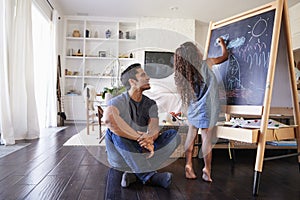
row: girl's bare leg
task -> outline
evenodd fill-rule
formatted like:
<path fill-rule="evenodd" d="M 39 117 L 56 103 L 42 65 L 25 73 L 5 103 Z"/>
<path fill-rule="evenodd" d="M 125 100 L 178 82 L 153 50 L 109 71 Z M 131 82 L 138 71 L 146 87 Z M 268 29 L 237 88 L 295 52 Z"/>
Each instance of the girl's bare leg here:
<path fill-rule="evenodd" d="M 191 125 L 189 125 L 189 127 L 185 144 L 185 154 L 186 160 L 185 171 L 185 175 L 187 179 L 196 179 L 197 177 L 193 169 L 192 157 L 194 145 L 194 143 L 197 133 L 198 129 L 195 127 Z"/>
<path fill-rule="evenodd" d="M 203 180 L 208 182 L 212 182 L 211 175 L 211 171 L 212 153 L 212 129 L 203 129 L 201 130 L 202 144 L 202 150 L 204 162 L 204 165 L 202 178 Z"/>

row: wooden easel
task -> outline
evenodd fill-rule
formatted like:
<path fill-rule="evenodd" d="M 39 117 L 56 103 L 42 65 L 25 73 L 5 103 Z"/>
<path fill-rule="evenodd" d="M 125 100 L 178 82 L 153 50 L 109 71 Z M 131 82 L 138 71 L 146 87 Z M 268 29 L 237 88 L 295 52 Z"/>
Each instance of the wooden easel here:
<path fill-rule="evenodd" d="M 215 32 L 223 29 L 228 25 L 238 22 L 245 19 L 271 11 L 275 11 L 272 33 L 272 38 L 270 46 L 270 54 L 267 74 L 264 91 L 263 101 L 261 105 L 246 105 L 240 104 L 236 105 L 232 104 L 224 106 L 224 112 L 228 115 L 236 114 L 240 115 L 261 116 L 261 124 L 259 129 L 249 129 L 220 126 L 216 127 L 216 133 L 217 137 L 232 140 L 257 144 L 257 152 L 255 164 L 255 169 L 253 187 L 253 195 L 258 195 L 261 174 L 263 166 L 264 154 L 266 145 L 266 141 L 277 140 L 296 139 L 297 143 L 299 169 L 300 171 L 300 127 L 299 129 L 300 121 L 299 108 L 297 92 L 297 88 L 294 71 L 294 63 L 291 40 L 290 27 L 287 2 L 286 0 L 279 0 L 249 11 L 215 23 L 211 22 L 208 35 L 204 58 L 211 57 L 208 52 L 212 47 L 213 38 L 212 37 Z M 277 63 L 277 59 L 283 51 L 279 46 L 280 42 L 286 44 L 286 51 L 288 63 L 284 66 L 289 80 L 291 91 L 290 90 L 292 104 L 292 108 L 284 107 L 273 107 L 272 95 L 279 91 L 274 91 L 274 81 L 276 68 L 282 67 Z M 295 125 L 287 128 L 272 129 L 268 129 L 269 116 L 274 113 L 283 115 L 291 109 L 294 117 Z M 274 102 L 277 100 L 274 97 Z"/>

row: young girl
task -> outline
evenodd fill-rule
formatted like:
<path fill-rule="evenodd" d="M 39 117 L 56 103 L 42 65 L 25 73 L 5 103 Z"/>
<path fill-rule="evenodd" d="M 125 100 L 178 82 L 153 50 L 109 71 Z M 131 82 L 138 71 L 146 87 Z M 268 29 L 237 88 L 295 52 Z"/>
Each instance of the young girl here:
<path fill-rule="evenodd" d="M 218 38 L 219 44 L 222 49 L 222 56 L 214 58 L 209 58 L 205 61 L 202 60 L 203 57 L 199 49 L 191 42 L 187 42 L 183 44 L 176 50 L 174 59 L 175 77 L 175 82 L 178 91 L 181 95 L 182 101 L 184 108 L 187 108 L 187 114 L 189 125 L 185 147 L 186 164 L 185 167 L 185 175 L 187 179 L 196 179 L 197 177 L 193 169 L 192 162 L 192 155 L 194 143 L 198 130 L 201 129 L 202 145 L 202 151 L 204 158 L 204 164 L 202 179 L 208 182 L 212 182 L 211 176 L 212 144 L 212 129 L 216 124 L 219 114 L 219 107 L 218 84 L 215 75 L 211 69 L 213 65 L 221 63 L 228 59 L 228 53 L 223 38 Z"/>

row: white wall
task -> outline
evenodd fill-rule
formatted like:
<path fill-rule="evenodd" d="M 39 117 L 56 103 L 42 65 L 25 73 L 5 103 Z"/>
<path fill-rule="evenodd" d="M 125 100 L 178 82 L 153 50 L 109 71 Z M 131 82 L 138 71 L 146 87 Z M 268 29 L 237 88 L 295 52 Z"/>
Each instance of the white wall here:
<path fill-rule="evenodd" d="M 201 49 L 202 53 L 204 52 L 207 36 L 209 25 L 209 24 L 202 22 L 197 20 L 196 22 L 195 35 L 195 39 L 198 44 L 199 48 Z"/>
<path fill-rule="evenodd" d="M 139 62 L 144 63 L 144 50 L 163 51 L 169 51 L 174 52 L 178 46 L 182 43 L 186 41 L 195 41 L 195 20 L 191 19 L 173 19 L 163 18 L 145 17 L 139 19 L 138 32 L 138 37 L 139 46 L 138 44 L 140 50 L 137 54 L 137 59 L 138 57 Z"/>
<path fill-rule="evenodd" d="M 299 13 L 300 7 L 300 2 L 289 9 L 290 21 L 291 27 L 292 41 L 293 49 L 300 49 L 300 11 Z"/>
<path fill-rule="evenodd" d="M 163 30 L 169 31 L 170 33 L 174 33 L 174 37 L 175 35 L 179 38 L 183 37 L 182 36 L 186 39 L 193 40 L 195 39 L 195 20 L 193 19 L 178 19 L 162 18 L 148 17 L 144 17 L 139 19 L 139 28 L 142 29 L 150 29 L 158 31 L 159 33 L 163 33 Z M 174 41 L 174 45 L 176 45 L 176 41 Z M 180 43 L 182 41 L 178 41 L 177 44 L 178 42 Z M 170 37 L 168 40 L 171 39 Z"/>
<path fill-rule="evenodd" d="M 206 38 L 208 25 L 203 23 L 197 22 L 193 19 L 178 19 L 147 17 L 139 18 L 138 33 L 139 50 L 136 54 L 138 61 L 142 63 L 144 62 L 144 50 L 163 51 L 169 51 L 174 52 L 179 45 L 187 41 L 190 41 L 198 43 L 204 47 Z"/>

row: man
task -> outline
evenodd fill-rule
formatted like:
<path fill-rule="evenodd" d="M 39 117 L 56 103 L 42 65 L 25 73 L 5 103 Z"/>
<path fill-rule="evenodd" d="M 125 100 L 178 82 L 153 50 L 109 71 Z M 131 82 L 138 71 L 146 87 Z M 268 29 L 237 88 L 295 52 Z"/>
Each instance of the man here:
<path fill-rule="evenodd" d="M 106 144 L 108 159 L 111 166 L 116 169 L 124 171 L 121 183 L 121 187 L 127 187 L 132 183 L 138 178 L 143 184 L 147 184 L 167 188 L 171 185 L 172 174 L 168 172 L 161 173 L 155 172 L 165 160 L 166 161 L 180 143 L 180 138 L 175 130 L 168 130 L 162 133 L 159 130 L 158 109 L 155 101 L 143 95 L 143 91 L 150 89 L 149 81 L 149 77 L 141 67 L 140 63 L 136 63 L 129 66 L 121 75 L 121 80 L 127 91 L 116 97 L 110 100 L 104 114 L 104 121 L 108 128 L 106 132 Z"/>

